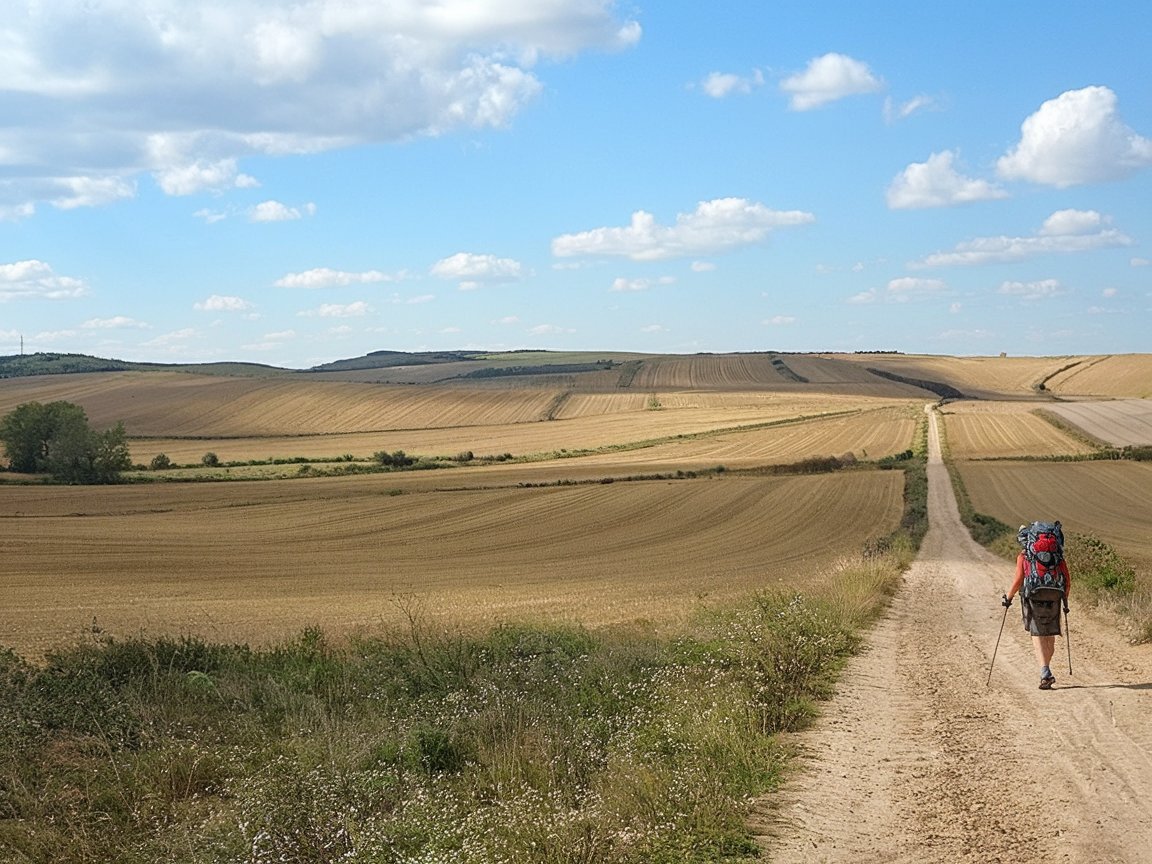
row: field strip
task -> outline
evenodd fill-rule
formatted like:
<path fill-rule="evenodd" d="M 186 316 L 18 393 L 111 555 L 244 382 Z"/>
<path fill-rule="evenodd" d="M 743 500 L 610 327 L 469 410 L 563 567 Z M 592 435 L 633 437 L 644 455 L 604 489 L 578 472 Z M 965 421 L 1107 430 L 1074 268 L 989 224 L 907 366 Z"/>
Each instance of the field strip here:
<path fill-rule="evenodd" d="M 720 602 L 795 578 L 820 579 L 842 554 L 894 529 L 903 507 L 899 472 L 858 472 L 822 476 L 702 479 L 391 495 L 387 477 L 234 484 L 164 484 L 139 487 L 78 488 L 65 499 L 35 486 L 6 489 L 0 579 L 6 601 L 0 609 L 0 643 L 28 653 L 77 638 L 94 620 L 108 633 L 197 634 L 219 641 L 265 642 L 291 636 L 308 624 L 319 624 L 335 635 L 398 621 L 397 596 L 415 597 L 433 617 L 481 625 L 523 616 L 572 618 L 593 625 L 642 619 L 674 623 L 706 602 Z M 835 525 L 837 544 L 824 542 L 830 525 Z"/>
<path fill-rule="evenodd" d="M 1152 446 L 1152 400 L 1138 399 L 1123 400 L 1056 403 L 1046 408 L 1093 437 L 1107 442 L 1115 446 Z"/>

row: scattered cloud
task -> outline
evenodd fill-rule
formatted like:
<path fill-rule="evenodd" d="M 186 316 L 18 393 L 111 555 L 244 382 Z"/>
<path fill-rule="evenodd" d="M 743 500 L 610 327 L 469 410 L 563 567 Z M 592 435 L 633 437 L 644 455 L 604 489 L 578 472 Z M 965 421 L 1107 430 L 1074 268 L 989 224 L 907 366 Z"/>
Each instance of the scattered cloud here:
<path fill-rule="evenodd" d="M 351 285 L 383 283 L 397 281 L 403 276 L 396 274 L 388 274 L 375 270 L 356 272 L 341 271 L 328 268 L 316 268 L 299 273 L 290 273 L 274 282 L 275 287 L 316 289 L 320 288 L 343 287 Z"/>
<path fill-rule="evenodd" d="M 1006 179 L 1028 181 L 1062 188 L 1075 185 L 1120 179 L 1137 170 L 1152 164 L 1152 140 L 1138 134 L 1124 123 L 1118 112 L 1116 94 L 1107 87 L 1093 86 L 1069 91 L 1045 103 L 1022 123 L 1020 140 L 1012 150 L 998 160 L 997 166 L 1000 176 Z"/>
<path fill-rule="evenodd" d="M 503 284 L 517 282 L 526 275 L 522 264 L 514 259 L 497 257 L 493 255 L 460 252 L 434 263 L 430 271 L 431 275 L 440 278 L 458 280 L 460 290 L 473 290 L 487 284 Z"/>
<path fill-rule="evenodd" d="M 919 95 L 901 103 L 896 103 L 889 97 L 885 98 L 883 113 L 885 122 L 890 124 L 907 118 L 920 111 L 937 108 L 939 103 L 935 97 L 924 95 Z"/>
<path fill-rule="evenodd" d="M 248 210 L 249 222 L 275 222 L 299 220 L 305 216 L 315 216 L 316 208 L 314 203 L 309 203 L 300 208 L 290 207 L 276 200 L 270 200 L 259 203 Z"/>
<path fill-rule="evenodd" d="M 213 224 L 227 219 L 227 213 L 215 211 L 205 208 L 193 212 L 193 216 L 201 219 L 207 224 Z"/>
<path fill-rule="evenodd" d="M 806 224 L 816 221 L 813 214 L 801 211 L 776 211 L 742 198 L 724 198 L 700 203 L 692 214 L 678 214 L 674 226 L 660 226 L 653 215 L 644 211 L 636 211 L 627 227 L 604 227 L 574 234 L 561 235 L 552 241 L 552 253 L 558 257 L 592 256 L 625 257 L 635 260 L 656 260 L 705 254 L 717 254 L 737 248 L 764 243 L 775 228 Z"/>
<path fill-rule="evenodd" d="M 73 277 L 57 275 L 49 264 L 35 259 L 29 259 L 6 264 L 0 264 L 0 302 L 29 299 L 69 299 L 85 296 L 88 292 L 87 285 L 82 281 Z"/>
<path fill-rule="evenodd" d="M 829 53 L 811 60 L 804 71 L 785 78 L 780 85 L 781 90 L 791 95 L 790 104 L 791 110 L 802 111 L 814 109 L 848 96 L 871 93 L 883 89 L 884 83 L 873 74 L 867 64 L 845 55 L 837 53 Z"/>
<path fill-rule="evenodd" d="M 998 293 L 1015 296 L 1027 301 L 1046 299 L 1068 293 L 1057 279 L 1045 279 L 1031 282 L 1009 281 L 1003 282 L 998 290 Z"/>
<path fill-rule="evenodd" d="M 645 333 L 664 333 L 670 331 L 664 325 L 656 324 L 649 324 L 651 325 L 646 325 L 640 328 L 640 332 Z"/>
<path fill-rule="evenodd" d="M 590 50 L 624 50 L 638 43 L 642 28 L 610 2 L 509 3 L 504 0 L 456 0 L 432 4 L 403 0 L 384 4 L 367 0 L 319 0 L 291 5 L 261 2 L 149 0 L 146 16 L 132 3 L 65 3 L 51 12 L 27 1 L 5 17 L 0 58 L 5 91 L 18 97 L 20 109 L 8 115 L 0 132 L 0 174 L 7 178 L 0 190 L 0 212 L 10 219 L 31 216 L 37 201 L 64 207 L 95 206 L 135 194 L 136 177 L 149 174 L 167 195 L 185 195 L 257 185 L 239 166 L 245 157 L 315 153 L 342 147 L 507 125 L 543 88 L 533 70 L 542 58 L 565 58 Z"/>
<path fill-rule="evenodd" d="M 521 323 L 521 319 L 515 315 L 510 315 L 496 319 L 493 323 L 500 325 L 507 326 L 516 325 Z"/>
<path fill-rule="evenodd" d="M 763 324 L 773 326 L 786 326 L 795 323 L 797 319 L 793 316 L 783 315 L 776 315 L 762 321 Z"/>
<path fill-rule="evenodd" d="M 1053 213 L 1046 219 L 1038 233 L 1042 236 L 1063 236 L 1084 235 L 1099 232 L 1111 220 L 1094 210 L 1084 211 L 1072 209 L 1064 209 Z"/>
<path fill-rule="evenodd" d="M 689 268 L 694 272 L 710 272 L 715 271 L 717 266 L 714 262 L 704 261 L 693 261 Z"/>
<path fill-rule="evenodd" d="M 952 302 L 949 307 L 949 314 L 958 314 L 963 309 L 963 304 L 959 302 Z"/>
<path fill-rule="evenodd" d="M 193 308 L 199 311 L 222 312 L 241 312 L 250 310 L 254 308 L 254 304 L 239 297 L 213 294 L 205 300 L 194 303 Z"/>
<path fill-rule="evenodd" d="M 528 332 L 533 335 L 552 335 L 571 334 L 577 332 L 573 329 L 551 324 L 541 324 L 529 328 Z"/>
<path fill-rule="evenodd" d="M 925 163 L 911 163 L 890 184 L 886 194 L 887 204 L 890 209 L 916 209 L 947 206 L 975 201 L 1006 198 L 1008 194 L 1004 190 L 985 180 L 968 178 L 960 174 L 954 167 L 955 153 L 947 150 L 939 153 L 933 153 Z"/>
<path fill-rule="evenodd" d="M 1112 287 L 1108 287 L 1101 290 L 1101 296 L 1108 298 L 1116 298 L 1119 294 L 1119 289 Z"/>
<path fill-rule="evenodd" d="M 756 68 L 751 75 L 743 76 L 731 73 L 711 72 L 700 84 L 701 89 L 709 96 L 716 99 L 721 99 L 736 93 L 748 95 L 753 89 L 764 85 L 764 76 L 760 70 Z"/>
<path fill-rule="evenodd" d="M 97 318 L 86 321 L 80 325 L 81 329 L 95 329 L 99 330 L 122 329 L 148 329 L 149 325 L 136 319 L 125 316 L 116 316 L 109 318 Z"/>
<path fill-rule="evenodd" d="M 639 292 L 646 291 L 653 287 L 674 284 L 677 280 L 673 277 L 665 276 L 656 278 L 640 278 L 628 279 L 621 277 L 615 279 L 610 290 L 614 292 Z"/>
<path fill-rule="evenodd" d="M 908 277 L 901 277 L 890 280 L 886 287 L 887 296 L 891 299 L 901 303 L 917 297 L 939 294 L 947 291 L 947 285 L 943 280 L 926 278 Z"/>
<path fill-rule="evenodd" d="M 323 304 L 315 309 L 302 311 L 296 314 L 303 317 L 339 318 L 362 317 L 371 312 L 371 307 L 364 301 L 357 301 L 349 304 Z"/>
<path fill-rule="evenodd" d="M 1152 265 L 1152 260 L 1144 257 L 1132 257 L 1130 260 L 1130 266 L 1135 267 L 1143 267 Z"/>
<path fill-rule="evenodd" d="M 1026 237 L 998 236 L 977 238 L 960 243 L 952 251 L 934 253 L 908 265 L 915 269 L 951 266 L 967 266 L 1021 260 L 1047 254 L 1083 252 L 1099 249 L 1122 247 L 1132 245 L 1131 238 L 1115 229 L 1103 227 L 1109 220 L 1094 211 L 1063 210 L 1052 214 L 1035 236 Z M 1099 230 L 1090 230 L 1094 224 Z"/>

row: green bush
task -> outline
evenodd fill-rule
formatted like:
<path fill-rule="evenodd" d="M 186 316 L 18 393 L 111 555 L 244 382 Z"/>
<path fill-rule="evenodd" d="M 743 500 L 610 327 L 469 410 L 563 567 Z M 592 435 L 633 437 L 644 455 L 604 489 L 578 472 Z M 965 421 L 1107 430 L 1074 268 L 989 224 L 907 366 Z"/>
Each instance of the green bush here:
<path fill-rule="evenodd" d="M 1120 557 L 1116 551 L 1102 540 L 1090 534 L 1071 534 L 1068 539 L 1066 549 L 1075 588 L 1085 588 L 1091 596 L 1098 597 L 1102 594 L 1129 595 L 1134 591 L 1136 583 L 1135 569 Z"/>

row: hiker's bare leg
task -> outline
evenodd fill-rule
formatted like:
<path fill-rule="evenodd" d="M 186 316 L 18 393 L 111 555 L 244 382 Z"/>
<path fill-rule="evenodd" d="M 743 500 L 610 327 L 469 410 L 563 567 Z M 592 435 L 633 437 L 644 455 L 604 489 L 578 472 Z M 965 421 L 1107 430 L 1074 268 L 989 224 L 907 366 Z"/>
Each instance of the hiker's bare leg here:
<path fill-rule="evenodd" d="M 1055 636 L 1033 636 L 1034 651 L 1038 664 L 1042 669 L 1050 666 L 1050 663 L 1055 651 Z"/>

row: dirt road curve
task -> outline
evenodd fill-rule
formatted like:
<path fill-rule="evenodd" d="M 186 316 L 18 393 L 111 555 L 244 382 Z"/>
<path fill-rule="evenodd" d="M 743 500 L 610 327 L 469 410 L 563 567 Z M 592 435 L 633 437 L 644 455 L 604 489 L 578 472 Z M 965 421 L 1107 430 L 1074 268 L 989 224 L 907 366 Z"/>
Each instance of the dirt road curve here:
<path fill-rule="evenodd" d="M 1070 619 L 1073 676 L 1069 676 L 1066 643 L 1059 639 L 1053 668 L 1058 689 L 1040 692 L 1029 638 L 1020 625 L 1018 603 L 1009 611 L 990 686 L 986 687 L 990 659 L 1004 613 L 997 600 L 1011 582 L 1011 567 L 976 545 L 961 525 L 949 478 L 940 460 L 935 415 L 930 429 L 930 529 L 920 554 L 889 614 L 869 636 L 869 649 L 850 663 L 838 694 L 824 709 L 815 727 L 799 736 L 805 764 L 781 794 L 755 814 L 767 860 L 789 864 L 796 862 L 916 862 L 1080 862 L 1098 864 L 1152 862 L 1152 649 L 1127 645 L 1113 629 L 1078 613 L 1073 592 Z"/>

